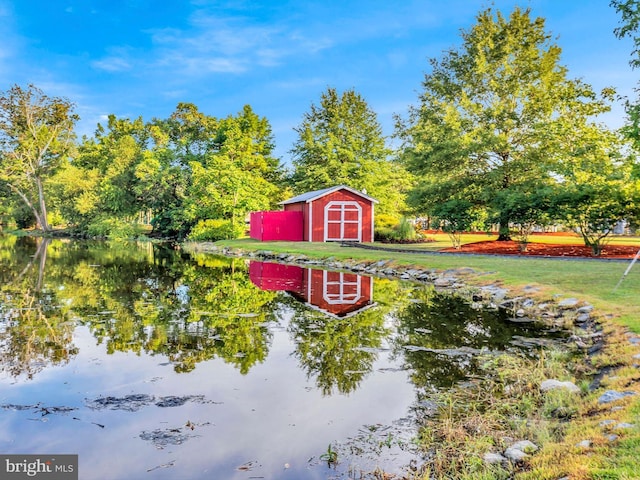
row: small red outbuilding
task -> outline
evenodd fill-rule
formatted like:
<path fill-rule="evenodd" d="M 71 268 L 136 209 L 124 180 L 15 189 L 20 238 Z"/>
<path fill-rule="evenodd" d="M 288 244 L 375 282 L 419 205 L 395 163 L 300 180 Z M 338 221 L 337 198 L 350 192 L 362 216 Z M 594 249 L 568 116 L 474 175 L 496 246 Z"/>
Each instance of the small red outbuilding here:
<path fill-rule="evenodd" d="M 364 193 L 343 185 L 337 186 L 302 194 L 280 203 L 284 210 L 277 212 L 252 212 L 250 220 L 250 237 L 262 241 L 277 240 L 320 242 L 335 241 L 374 242 L 374 204 L 379 202 Z"/>
<path fill-rule="evenodd" d="M 285 211 L 291 212 L 296 211 L 302 212 L 302 240 L 312 242 L 342 241 L 365 242 L 374 242 L 374 204 L 379 202 L 364 193 L 344 185 L 337 186 L 306 193 L 292 198 L 281 203 Z"/>

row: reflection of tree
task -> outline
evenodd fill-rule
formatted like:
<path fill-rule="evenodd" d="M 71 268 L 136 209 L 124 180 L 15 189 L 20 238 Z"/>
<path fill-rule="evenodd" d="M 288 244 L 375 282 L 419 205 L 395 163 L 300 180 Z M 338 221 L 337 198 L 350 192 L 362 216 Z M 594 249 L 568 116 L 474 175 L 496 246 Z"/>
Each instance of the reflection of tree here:
<path fill-rule="evenodd" d="M 3 281 L 0 285 L 0 367 L 13 376 L 25 375 L 29 378 L 48 365 L 68 362 L 70 357 L 78 352 L 73 343 L 73 325 L 67 321 L 65 313 L 54 304 L 54 293 L 44 287 L 47 250 L 50 240 L 29 238 L 22 239 L 0 236 L 0 251 L 4 252 L 0 258 L 0 277 Z"/>
<path fill-rule="evenodd" d="M 536 326 L 509 323 L 502 312 L 491 310 L 479 310 L 474 308 L 463 299 L 454 295 L 436 292 L 432 287 L 422 287 L 415 290 L 412 301 L 403 309 L 397 313 L 399 322 L 397 336 L 394 341 L 394 353 L 403 356 L 407 365 L 412 369 L 412 381 L 420 388 L 446 388 L 476 372 L 477 367 L 474 354 L 479 350 L 491 351 L 505 348 L 514 335 L 528 336 L 536 332 Z"/>
<path fill-rule="evenodd" d="M 250 283 L 246 274 L 246 267 L 238 261 L 213 257 L 196 263 L 165 247 L 154 245 L 147 258 L 124 257 L 94 258 L 92 262 L 100 264 L 94 275 L 86 271 L 86 266 L 77 265 L 76 270 L 86 282 L 80 291 L 99 291 L 101 297 L 97 302 L 89 296 L 80 297 L 88 301 L 75 306 L 75 310 L 80 311 L 97 339 L 106 343 L 108 353 L 123 351 L 145 352 L 166 355 L 175 365 L 176 372 L 192 371 L 197 363 L 217 357 L 234 364 L 245 374 L 253 364 L 266 358 L 269 332 L 263 324 L 265 317 L 263 305 L 271 300 L 274 294 L 261 291 Z"/>
<path fill-rule="evenodd" d="M 249 279 L 246 262 L 238 260 L 207 256 L 200 256 L 184 270 L 185 282 L 189 287 L 191 302 L 188 322 L 192 325 L 204 325 L 216 343 L 216 355 L 237 366 L 242 374 L 246 373 L 255 363 L 264 361 L 267 355 L 271 334 L 265 323 L 274 319 L 271 304 L 275 296 L 274 292 L 264 291 L 255 286 Z"/>
<path fill-rule="evenodd" d="M 308 377 L 315 376 L 317 385 L 325 395 L 329 395 L 336 389 L 339 393 L 346 394 L 355 391 L 360 383 L 371 370 L 384 337 L 389 333 L 384 324 L 386 312 L 390 309 L 390 299 L 398 294 L 398 282 L 392 282 L 376 279 L 375 296 L 378 307 L 362 311 L 351 317 L 339 319 L 310 310 L 291 298 L 284 300 L 293 310 L 293 316 L 290 322 L 289 330 L 296 345 L 295 353 Z"/>
<path fill-rule="evenodd" d="M 245 262 L 205 256 L 196 263 L 187 255 L 167 246 L 152 244 L 52 241 L 47 249 L 48 241 L 0 236 L 0 267 L 1 291 L 0 304 L 0 345 L 3 364 L 16 374 L 32 366 L 61 361 L 77 351 L 70 343 L 75 322 L 86 325 L 98 341 L 105 344 L 107 352 L 126 351 L 166 355 L 175 365 L 176 371 L 191 371 L 198 362 L 217 357 L 235 365 L 245 374 L 253 364 L 266 358 L 270 336 L 264 322 L 271 319 L 267 305 L 274 298 L 274 293 L 261 291 L 248 281 Z"/>

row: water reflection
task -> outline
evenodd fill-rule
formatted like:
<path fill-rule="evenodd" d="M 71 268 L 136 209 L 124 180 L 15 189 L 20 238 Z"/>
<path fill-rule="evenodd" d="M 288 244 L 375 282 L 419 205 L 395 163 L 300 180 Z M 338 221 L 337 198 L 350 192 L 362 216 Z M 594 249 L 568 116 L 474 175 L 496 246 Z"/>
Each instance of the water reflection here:
<path fill-rule="evenodd" d="M 190 372 L 200 362 L 219 357 L 236 366 L 242 374 L 267 357 L 270 333 L 265 325 L 275 317 L 269 304 L 276 294 L 256 288 L 248 279 L 244 261 L 200 258 L 195 262 L 188 256 L 161 245 L 141 244 L 134 248 L 95 242 L 66 242 L 29 238 L 1 237 L 0 274 L 2 281 L 0 304 L 0 359 L 2 370 L 14 376 L 25 374 L 30 377 L 47 365 L 66 361 L 77 352 L 71 340 L 75 325 L 85 325 L 109 354 L 119 351 L 166 356 L 178 372 Z"/>
<path fill-rule="evenodd" d="M 290 265 L 285 265 L 267 262 L 250 261 L 249 270 L 249 275 L 252 282 L 263 290 L 286 291 L 301 302 L 324 313 L 338 318 L 342 318 L 354 315 L 365 309 L 375 305 L 372 301 L 373 289 L 373 278 L 349 273 L 306 268 Z"/>
<path fill-rule="evenodd" d="M 67 312 L 50 301 L 56 294 L 44 286 L 44 275 L 50 239 L 25 238 L 20 241 L 14 237 L 0 237 L 0 369 L 14 377 L 24 376 L 30 379 L 49 364 L 57 365 L 66 363 L 77 353 L 77 349 L 73 344 L 73 333 L 75 326 L 68 318 Z"/>
<path fill-rule="evenodd" d="M 393 343 L 394 352 L 411 372 L 412 382 L 424 393 L 448 387 L 475 374 L 479 373 L 478 358 L 481 354 L 495 354 L 510 350 L 526 351 L 523 343 L 515 340 L 520 337 L 558 338 L 561 334 L 555 330 L 545 329 L 542 325 L 534 323 L 513 323 L 509 321 L 509 315 L 504 311 L 489 310 L 476 308 L 459 297 L 437 291 L 433 288 L 414 289 L 410 303 L 397 313 L 398 320 L 397 333 Z"/>
<path fill-rule="evenodd" d="M 412 432 L 409 418 L 418 403 L 429 394 L 474 374 L 478 353 L 512 350 L 522 337 L 547 335 L 538 326 L 510 323 L 497 312 L 476 310 L 459 298 L 439 293 L 430 287 L 350 274 L 224 258 L 208 255 L 189 255 L 163 245 L 60 241 L 0 236 L 0 380 L 3 384 L 0 449 L 8 453 L 38 453 L 43 444 L 59 451 L 79 453 L 84 478 L 145 478 L 196 478 L 218 478 L 277 477 L 287 462 L 291 478 L 323 478 L 337 474 L 318 459 L 330 443 L 339 450 L 345 472 L 353 465 L 345 458 L 356 456 L 359 468 L 366 469 L 363 459 L 369 451 L 372 471 L 377 465 L 398 473 L 398 462 L 408 458 L 385 445 L 386 432 Z M 117 445 L 118 465 L 106 464 L 100 453 L 112 449 Z"/>
<path fill-rule="evenodd" d="M 249 272 L 251 281 L 262 289 L 273 291 L 285 291 L 300 304 L 291 303 L 293 312 L 288 329 L 296 346 L 294 354 L 308 378 L 314 378 L 318 388 L 326 395 L 336 392 L 347 394 L 356 390 L 365 376 L 370 373 L 383 339 L 390 331 L 384 327 L 384 316 L 378 311 L 368 315 L 364 311 L 375 305 L 372 301 L 373 291 L 373 278 L 349 273 L 321 270 L 266 262 L 250 261 Z"/>

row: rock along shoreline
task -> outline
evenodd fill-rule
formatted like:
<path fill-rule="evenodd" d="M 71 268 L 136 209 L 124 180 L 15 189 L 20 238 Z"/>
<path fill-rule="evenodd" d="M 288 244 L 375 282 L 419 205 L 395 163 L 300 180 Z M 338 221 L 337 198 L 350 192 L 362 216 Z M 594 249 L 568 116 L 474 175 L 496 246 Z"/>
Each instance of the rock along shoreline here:
<path fill-rule="evenodd" d="M 574 329 L 577 333 L 572 334 L 568 339 L 578 351 L 593 354 L 599 352 L 604 346 L 603 332 L 592 306 L 575 298 L 562 298 L 558 296 L 542 303 L 536 296 L 540 289 L 534 286 L 524 286 L 517 296 L 498 282 L 481 285 L 473 280 L 493 272 L 481 272 L 469 267 L 441 270 L 429 268 L 408 267 L 396 264 L 390 259 L 365 262 L 361 261 L 337 260 L 333 257 L 323 258 L 311 258 L 301 254 L 279 253 L 266 250 L 246 250 L 220 246 L 206 242 L 184 244 L 185 250 L 252 260 L 347 272 L 374 277 L 402 280 L 432 286 L 438 290 L 457 294 L 478 307 L 503 309 L 509 313 L 511 321 L 520 323 L 538 321 L 557 328 Z"/>

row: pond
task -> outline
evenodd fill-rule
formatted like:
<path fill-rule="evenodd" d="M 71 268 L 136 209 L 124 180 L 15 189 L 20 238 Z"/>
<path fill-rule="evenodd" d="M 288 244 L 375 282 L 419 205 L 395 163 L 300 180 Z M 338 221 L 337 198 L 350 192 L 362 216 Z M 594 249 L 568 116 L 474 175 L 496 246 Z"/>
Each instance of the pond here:
<path fill-rule="evenodd" d="M 421 461 L 414 439 L 420 418 L 433 409 L 433 394 L 475 375 L 478 355 L 494 352 L 523 352 L 529 338 L 550 341 L 559 334 L 534 323 L 511 323 L 504 312 L 478 309 L 457 297 L 420 284 L 202 254 L 192 255 L 166 245 L 49 240 L 0 236 L 0 450 L 5 454 L 77 454 L 81 479 L 137 479 L 362 478 L 377 469 L 400 474 Z"/>

